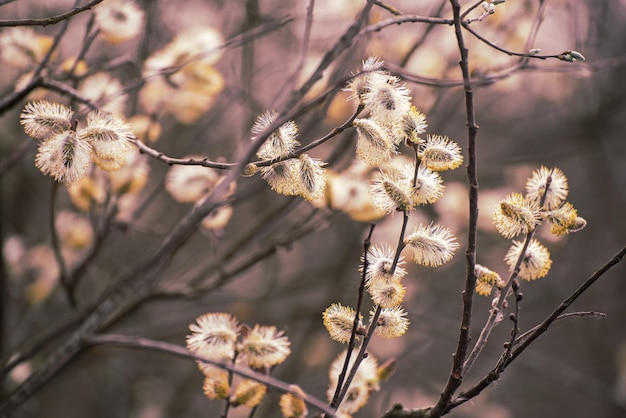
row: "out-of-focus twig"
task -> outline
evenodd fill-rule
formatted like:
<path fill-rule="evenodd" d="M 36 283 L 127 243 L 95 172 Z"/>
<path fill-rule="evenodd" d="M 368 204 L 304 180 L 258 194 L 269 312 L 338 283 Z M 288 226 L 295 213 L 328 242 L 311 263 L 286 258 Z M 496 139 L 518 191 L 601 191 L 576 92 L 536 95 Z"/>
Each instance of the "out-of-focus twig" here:
<path fill-rule="evenodd" d="M 82 12 L 90 9 L 104 0 L 93 0 L 82 6 L 74 7 L 73 9 L 59 15 L 53 16 L 48 18 L 32 19 L 0 20 L 0 27 L 29 26 L 46 26 L 58 23 L 68 19 Z"/>

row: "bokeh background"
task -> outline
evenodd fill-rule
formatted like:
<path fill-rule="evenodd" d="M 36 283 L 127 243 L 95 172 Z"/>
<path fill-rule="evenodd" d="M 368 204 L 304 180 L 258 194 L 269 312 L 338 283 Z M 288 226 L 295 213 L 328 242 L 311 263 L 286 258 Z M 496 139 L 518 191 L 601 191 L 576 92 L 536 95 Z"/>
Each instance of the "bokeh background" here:
<path fill-rule="evenodd" d="M 521 330 L 536 325 L 626 243 L 626 61 L 626 2 L 607 0 L 517 0 L 498 5 L 495 14 L 471 25 L 478 33 L 507 50 L 523 52 L 529 47 L 554 55 L 569 49 L 581 52 L 587 61 L 531 60 L 526 68 L 506 73 L 519 59 L 494 50 L 465 32 L 475 89 L 481 214 L 477 259 L 504 275 L 508 269 L 502 260 L 510 245 L 489 223 L 493 205 L 511 191 L 522 191 L 528 175 L 542 165 L 561 168 L 570 181 L 569 200 L 589 223 L 583 231 L 557 240 L 540 231 L 539 237 L 551 250 L 553 266 L 546 279 L 522 283 Z M 183 345 L 189 323 L 205 312 L 229 312 L 248 324 L 274 325 L 285 330 L 292 343 L 292 355 L 273 375 L 320 397 L 326 396 L 328 366 L 344 347 L 330 340 L 321 322 L 321 312 L 333 302 L 355 305 L 361 250 L 370 223 L 354 221 L 348 214 L 275 194 L 256 176 L 239 180 L 233 216 L 224 230 L 196 233 L 161 274 L 160 293 L 112 321 L 106 331 L 147 337 Z M 256 116 L 284 103 L 290 86 L 284 87 L 300 63 L 307 2 L 302 0 L 170 1 L 137 1 L 145 13 L 145 26 L 136 39 L 114 46 L 96 38 L 85 57 L 91 72 L 121 61 L 111 72 L 128 87 L 140 77 L 142 62 L 183 30 L 199 25 L 217 28 L 226 39 L 288 16 L 294 20 L 244 45 L 227 48 L 215 66 L 224 77 L 224 89 L 206 114 L 192 123 L 183 123 L 170 115 L 160 117 L 161 135 L 151 146 L 174 158 L 195 153 L 228 162 L 247 139 Z M 575 303 L 571 310 L 604 312 L 604 320 L 581 318 L 556 323 L 483 394 L 450 413 L 451 417 L 513 418 L 522 417 L 626 417 L 626 265 L 617 265 Z M 465 271 L 463 252 L 467 233 L 467 181 L 463 167 L 443 175 L 447 188 L 442 201 L 413 215 L 411 223 L 434 220 L 452 229 L 462 245 L 451 263 L 439 269 L 409 266 L 406 306 L 411 325 L 406 335 L 396 340 L 374 340 L 370 351 L 380 362 L 396 357 L 399 369 L 356 417 L 377 417 L 397 402 L 411 408 L 434 404 L 448 376 L 458 331 Z M 222 405 L 202 396 L 202 376 L 192 362 L 149 352 L 104 347 L 87 350 L 17 411 L 16 417 L 211 417 L 219 415 Z M 17 273 L 12 262 L 33 247 L 49 245 L 51 181 L 33 166 L 34 148 L 18 123 L 24 100 L 0 117 L 2 232 L 4 254 L 2 355 L 8 355 L 71 314 L 55 279 L 57 272 L 53 258 L 34 271 Z M 357 69 L 364 58 L 376 54 L 400 74 L 426 83 L 408 82 L 416 106 L 428 116 L 428 133 L 446 134 L 467 149 L 464 93 L 459 83 L 458 51 L 452 26 L 405 23 L 363 36 L 326 71 L 308 99 Z M 168 165 L 150 158 L 150 176 L 123 223 L 114 224 L 104 246 L 79 287 L 79 306 L 87 306 L 122 272 L 149 253 L 192 205 L 177 203 L 163 188 Z M 363 1 L 317 0 L 314 4 L 314 23 L 298 83 L 307 78 L 363 7 Z M 344 91 L 335 91 L 321 104 L 297 120 L 302 144 L 320 137 L 349 117 L 354 107 Z M 311 153 L 338 172 L 349 166 L 354 158 L 355 133 L 351 128 Z M 0 6 L 0 19 L 47 17 L 73 8 L 72 1 L 19 1 Z M 479 380 L 497 360 L 511 329 L 507 321 L 498 326 L 465 384 Z M 78 54 L 91 11 L 73 17 L 54 63 Z M 451 18 L 449 2 L 389 1 L 405 14 Z M 372 242 L 395 244 L 402 216 L 378 220 Z M 3 378 L 3 396 L 42 361 L 38 357 Z M 489 312 L 490 298 L 475 297 L 472 335 L 475 339 Z M 22 72 L 2 62 L 1 93 L 8 96 Z M 136 89 L 129 91 L 125 117 L 146 112 Z M 188 297 L 171 293 L 192 279 L 205 285 L 206 290 Z M 278 417 L 276 394 L 271 394 L 256 414 L 260 417 Z M 541 3 L 546 3 L 542 24 L 532 45 L 526 43 Z M 62 189 L 56 199 L 56 210 L 78 211 Z M 369 24 L 393 17 L 387 10 L 374 6 Z M 268 255 L 239 273 L 238 268 L 267 249 Z M 55 36 L 58 25 L 35 28 L 38 33 Z M 44 277 L 48 284 L 33 297 L 33 288 Z M 68 102 L 52 92 L 46 98 Z M 248 416 L 243 408 L 233 416 Z"/>

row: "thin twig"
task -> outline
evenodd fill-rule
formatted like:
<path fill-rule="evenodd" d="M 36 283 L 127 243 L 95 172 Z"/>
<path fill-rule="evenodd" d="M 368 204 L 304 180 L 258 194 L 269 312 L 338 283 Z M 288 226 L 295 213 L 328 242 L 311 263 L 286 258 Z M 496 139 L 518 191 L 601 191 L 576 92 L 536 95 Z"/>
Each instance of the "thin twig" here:
<path fill-rule="evenodd" d="M 227 370 L 232 373 L 264 384 L 283 393 L 291 393 L 292 389 L 289 385 L 268 375 L 259 373 L 249 369 L 234 365 L 229 362 L 223 362 L 192 354 L 187 349 L 177 345 L 169 343 L 140 337 L 115 334 L 104 334 L 90 337 L 85 341 L 90 346 L 115 346 L 155 351 L 187 359 L 191 359 L 212 365 Z M 335 411 L 328 407 L 325 402 L 309 394 L 304 393 L 303 400 L 312 407 L 335 418 Z"/>
<path fill-rule="evenodd" d="M 409 50 L 403 57 L 399 65 L 401 67 L 405 67 L 408 63 L 410 59 L 413 55 L 425 41 L 429 35 L 436 26 L 433 24 L 429 24 L 426 28 L 423 33 L 418 40 L 414 42 L 412 46 Z M 435 17 L 439 17 L 448 1 L 449 0 L 441 0 L 439 6 L 434 14 Z"/>
<path fill-rule="evenodd" d="M 386 10 L 392 14 L 397 16 L 400 15 L 404 14 L 404 13 L 392 6 L 381 1 L 377 0 L 374 4 Z"/>
<path fill-rule="evenodd" d="M 365 27 L 359 32 L 359 36 L 363 36 L 371 33 L 380 31 L 390 26 L 399 25 L 406 23 L 422 23 L 448 25 L 450 26 L 454 24 L 453 20 L 436 17 L 421 16 L 415 15 L 401 15 L 403 16 L 394 17 L 383 20 L 375 24 L 369 25 Z"/>
<path fill-rule="evenodd" d="M 73 9 L 59 15 L 53 16 L 48 18 L 32 19 L 1 20 L 0 21 L 0 27 L 29 26 L 46 26 L 55 24 L 70 18 L 86 10 L 90 9 L 104 0 L 93 0 L 82 6 L 73 8 Z"/>
<path fill-rule="evenodd" d="M 556 318 L 554 322 L 555 322 L 567 319 L 583 317 L 592 317 L 596 319 L 602 319 L 606 317 L 605 313 L 593 311 L 584 311 L 580 312 L 563 313 Z M 517 345 L 525 340 L 529 336 L 539 328 L 541 324 L 538 325 L 519 335 L 515 340 L 514 345 Z"/>
<path fill-rule="evenodd" d="M 472 12 L 475 9 L 480 6 L 483 2 L 482 0 L 478 0 L 464 11 L 460 16 L 461 21 L 464 21 L 468 14 Z"/>
<path fill-rule="evenodd" d="M 358 36 L 363 25 L 367 22 L 371 9 L 374 4 L 374 0 L 367 0 L 365 5 L 353 23 L 348 28 L 333 47 L 326 52 L 315 71 L 311 75 L 303 84 L 299 89 L 293 92 L 285 107 L 287 109 L 292 108 L 312 87 L 318 80 L 322 78 L 323 73 L 335 60 L 342 52 L 349 48 Z"/>
<path fill-rule="evenodd" d="M 62 82 L 45 77 L 44 77 L 39 80 L 38 86 L 54 91 L 62 95 L 70 97 L 71 99 L 79 102 L 89 107 L 90 109 L 95 110 L 99 108 L 97 104 L 92 101 L 84 96 L 84 95 L 74 88 Z"/>
<path fill-rule="evenodd" d="M 523 342 L 511 353 L 511 357 L 507 360 L 506 365 L 510 364 L 518 356 L 535 340 L 545 332 L 546 332 L 552 323 L 557 320 L 560 315 L 580 296 L 612 267 L 622 261 L 623 258 L 626 254 L 626 245 L 610 260 L 591 276 L 553 311 L 539 326 L 538 328 L 525 338 Z"/>
<path fill-rule="evenodd" d="M 212 168 L 225 170 L 232 169 L 237 164 L 229 162 L 224 163 L 212 161 L 207 158 L 200 159 L 196 158 L 176 158 L 170 157 L 159 151 L 150 147 L 138 139 L 134 138 L 133 141 L 137 146 L 141 152 L 150 156 L 169 165 L 199 165 Z M 260 160 L 251 163 L 258 167 L 268 166 L 279 162 L 298 157 L 302 154 L 317 147 L 336 136 L 345 130 L 351 127 L 354 120 L 362 111 L 364 107 L 360 104 L 355 110 L 352 116 L 340 126 L 335 128 L 327 134 L 296 150 L 282 157 L 271 160 Z M 315 101 L 316 102 L 320 100 L 319 96 Z"/>
<path fill-rule="evenodd" d="M 490 310 L 490 314 L 486 323 L 480 333 L 479 337 L 463 365 L 463 375 L 467 374 L 480 354 L 487 342 L 488 338 L 497 322 L 497 318 L 502 312 L 506 298 L 507 298 L 512 287 L 516 282 L 528 248 L 534 236 L 537 225 L 527 232 L 523 246 L 514 267 L 509 276 L 503 288 L 500 292 L 496 306 Z M 544 191 L 539 203 L 539 207 L 543 207 L 552 180 L 552 176 L 547 177 Z"/>
<path fill-rule="evenodd" d="M 611 268 L 622 261 L 626 253 L 626 245 L 618 253 L 591 276 L 553 311 L 542 323 L 535 327 L 528 333 L 523 334 L 524 339 L 512 352 L 508 358 L 504 359 L 504 363 L 501 370 L 494 369 L 490 372 L 481 380 L 469 389 L 460 393 L 458 397 L 451 402 L 446 412 L 470 400 L 478 395 L 493 382 L 499 379 L 501 372 L 505 370 L 522 352 L 540 336 L 547 331 L 552 324 L 558 320 L 566 317 L 562 315 L 565 310 L 592 285 Z M 568 316 L 579 315 L 581 313 L 573 313 Z"/>
<path fill-rule="evenodd" d="M 340 405 L 345 397 L 362 361 L 367 357 L 367 348 L 372 337 L 378 325 L 378 320 L 382 311 L 381 305 L 377 305 L 374 314 L 370 319 L 368 330 L 361 344 L 356 358 L 339 396 L 337 405 Z M 392 265 L 389 272 L 392 277 L 394 275 L 399 262 L 401 252 L 404 245 L 404 238 L 408 224 L 409 216 L 409 211 L 403 211 L 403 222 L 399 236 L 399 240 Z"/>
<path fill-rule="evenodd" d="M 272 101 L 272 103 L 276 103 L 279 97 L 281 97 L 286 89 L 293 89 L 298 78 L 301 74 L 308 54 L 310 41 L 310 36 L 313 23 L 313 15 L 315 4 L 315 0 L 308 0 L 308 4 L 306 8 L 306 15 L 305 26 L 298 61 L 296 67 L 291 75 L 278 91 L 275 97 Z"/>
<path fill-rule="evenodd" d="M 95 234 L 94 241 L 87 255 L 83 258 L 79 264 L 68 277 L 68 283 L 73 294 L 91 263 L 97 256 L 102 249 L 105 241 L 111 229 L 110 227 L 118 212 L 117 205 L 115 201 L 110 207 L 102 216 L 103 219 L 102 224 L 95 227 Z"/>
<path fill-rule="evenodd" d="M 506 359 L 510 358 L 513 347 L 519 332 L 519 325 L 520 303 L 522 299 L 522 295 L 519 291 L 519 282 L 516 278 L 512 283 L 512 289 L 514 297 L 514 311 L 509 317 L 513 323 L 513 327 L 511 331 L 509 341 L 504 344 L 505 350 L 500 359 L 497 363 L 495 368 L 499 373 L 503 371 L 506 363 Z"/>
<path fill-rule="evenodd" d="M 371 238 L 376 225 L 371 223 L 369 232 L 363 243 L 363 261 L 360 284 L 358 290 L 358 297 L 351 334 L 348 345 L 346 357 L 341 373 L 339 374 L 336 387 L 335 392 L 331 401 L 331 407 L 337 408 L 340 394 L 349 365 L 353 348 L 354 349 L 358 328 L 360 321 L 360 312 L 365 291 L 368 263 L 368 254 L 371 243 Z"/>
<path fill-rule="evenodd" d="M 378 305 L 369 325 L 368 331 L 364 338 L 349 374 L 345 381 L 337 401 L 338 405 L 340 405 L 346 395 L 362 361 L 367 357 L 367 348 L 376 328 L 378 325 L 378 320 L 383 309 Z"/>
<path fill-rule="evenodd" d="M 44 56 L 41 62 L 37 66 L 28 84 L 18 91 L 14 92 L 0 101 L 0 116 L 14 106 L 25 97 L 40 84 L 42 73 L 52 57 L 52 56 L 59 44 L 68 27 L 69 20 L 64 20 L 59 31 L 55 36 L 52 44 Z M 79 5 L 77 0 L 75 6 Z"/>
<path fill-rule="evenodd" d="M 559 59 L 562 54 L 539 55 L 541 54 L 531 54 L 528 52 L 517 52 L 509 50 L 494 43 L 490 41 L 481 35 L 472 28 L 467 24 L 463 22 L 463 27 L 475 37 L 492 48 L 497 50 L 510 56 L 515 56 L 525 58 L 531 58 L 543 60 L 551 58 Z"/>
<path fill-rule="evenodd" d="M 50 232 L 52 250 L 59 269 L 59 280 L 69 304 L 72 308 L 76 308 L 76 301 L 73 294 L 72 287 L 68 280 L 68 271 L 67 266 L 62 254 L 61 245 L 55 223 L 56 219 L 55 204 L 58 188 L 58 184 L 56 181 L 52 181 L 51 194 L 48 217 L 48 224 Z"/>

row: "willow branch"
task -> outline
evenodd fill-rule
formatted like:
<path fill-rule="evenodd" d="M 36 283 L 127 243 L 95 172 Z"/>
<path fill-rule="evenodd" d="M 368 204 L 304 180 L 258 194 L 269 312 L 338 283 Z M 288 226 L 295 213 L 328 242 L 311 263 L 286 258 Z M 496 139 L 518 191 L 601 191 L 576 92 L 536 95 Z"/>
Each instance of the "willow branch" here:
<path fill-rule="evenodd" d="M 436 17 L 432 17 L 413 15 L 404 15 L 390 18 L 381 21 L 375 24 L 369 25 L 362 29 L 359 34 L 361 36 L 380 31 L 390 26 L 399 25 L 406 23 L 418 23 L 439 24 L 452 26 L 454 23 L 452 19 L 447 19 Z"/>
<path fill-rule="evenodd" d="M 465 288 L 462 294 L 463 308 L 456 351 L 453 355 L 452 367 L 445 387 L 437 403 L 430 412 L 432 417 L 438 417 L 442 415 L 451 401 L 452 397 L 463 381 L 463 365 L 468 350 L 474 289 L 476 280 L 475 272 L 476 254 L 476 245 L 478 210 L 478 190 L 476 152 L 476 140 L 478 129 L 475 119 L 473 95 L 468 60 L 468 53 L 463 36 L 460 12 L 461 7 L 458 0 L 450 0 L 454 18 L 455 33 L 461 58 L 459 64 L 463 75 L 468 133 L 468 162 L 467 171 L 469 186 L 469 206 L 468 239 L 466 251 L 466 273 Z"/>
<path fill-rule="evenodd" d="M 563 313 L 556 318 L 554 322 L 556 322 L 568 319 L 584 317 L 592 317 L 595 319 L 602 319 L 606 317 L 605 313 L 593 311 L 584 311 L 580 312 Z M 519 335 L 514 341 L 514 345 L 517 345 L 522 342 L 539 328 L 541 324 L 538 325 Z"/>
<path fill-rule="evenodd" d="M 123 347 L 154 351 L 187 359 L 194 360 L 209 364 L 227 370 L 232 373 L 264 384 L 283 393 L 292 393 L 291 386 L 283 382 L 268 375 L 255 372 L 253 370 L 234 365 L 230 362 L 223 362 L 192 354 L 186 348 L 170 343 L 133 336 L 114 334 L 104 334 L 90 337 L 86 342 L 88 346 L 112 346 Z M 335 418 L 335 411 L 328 407 L 325 402 L 309 394 L 304 393 L 303 400 L 312 407 Z"/>
<path fill-rule="evenodd" d="M 392 14 L 398 16 L 404 14 L 404 13 L 399 10 L 391 5 L 390 5 L 379 0 L 375 0 L 375 5 L 381 8 L 386 10 Z"/>
<path fill-rule="evenodd" d="M 202 219 L 227 199 L 231 183 L 235 181 L 271 133 L 283 124 L 309 109 L 317 101 L 313 101 L 295 106 L 286 107 L 287 111 L 282 112 L 267 129 L 245 147 L 240 149 L 235 157 L 236 164 L 210 194 L 196 204 L 178 223 L 151 254 L 137 264 L 121 277 L 106 292 L 98 306 L 73 333 L 58 346 L 47 359 L 41 363 L 40 368 L 34 372 L 0 404 L 0 416 L 9 415 L 76 357 L 83 347 L 85 340 L 91 337 L 119 310 L 128 302 L 149 295 L 158 279 L 161 269 L 171 260 L 193 233 Z M 311 86 L 303 86 L 292 98 L 296 104 L 307 93 Z M 369 2 L 365 9 L 369 10 L 371 6 Z"/>
<path fill-rule="evenodd" d="M 293 107 L 312 87 L 318 80 L 322 78 L 323 73 L 338 56 L 344 51 L 350 48 L 355 38 L 357 38 L 362 27 L 368 19 L 371 9 L 375 2 L 372 0 L 367 0 L 366 4 L 361 11 L 359 15 L 355 20 L 348 28 L 332 48 L 326 52 L 318 66 L 313 73 L 303 84 L 298 90 L 293 92 L 291 97 L 285 107 L 288 109 Z"/>
<path fill-rule="evenodd" d="M 371 224 L 368 235 L 363 243 L 363 262 L 361 274 L 361 279 L 358 291 L 358 296 L 354 319 L 350 338 L 348 344 L 347 352 L 341 373 L 339 374 L 336 387 L 335 392 L 331 401 L 331 406 L 336 408 L 339 404 L 339 399 L 350 361 L 351 355 L 355 345 L 356 337 L 360 320 L 360 312 L 362 304 L 366 281 L 368 264 L 368 254 L 371 243 L 371 238 L 376 224 Z"/>
<path fill-rule="evenodd" d="M 511 353 L 508 357 L 502 360 L 503 364 L 500 369 L 496 367 L 481 380 L 469 389 L 461 393 L 449 406 L 448 411 L 464 403 L 478 395 L 493 382 L 499 379 L 502 372 L 531 344 L 544 333 L 545 333 L 554 322 L 560 319 L 573 316 L 581 316 L 581 313 L 573 313 L 566 316 L 562 314 L 569 306 L 612 267 L 621 262 L 626 254 L 626 245 L 618 253 L 591 276 L 577 289 L 556 308 L 542 323 L 535 327 L 530 331 L 519 337 L 524 339 Z"/>
<path fill-rule="evenodd" d="M 21 89 L 7 96 L 0 101 L 0 116 L 18 103 L 40 84 L 42 72 L 47 65 L 66 31 L 68 26 L 69 20 L 65 20 L 57 34 L 55 36 L 52 44 L 41 61 L 37 66 L 29 82 Z M 74 4 L 78 4 L 78 0 L 77 2 Z"/>
<path fill-rule="evenodd" d="M 58 187 L 58 183 L 54 180 L 52 183 L 51 194 L 48 217 L 51 240 L 51 245 L 56 262 L 59 269 L 59 281 L 69 304 L 72 308 L 76 308 L 76 301 L 73 293 L 71 284 L 69 283 L 67 266 L 62 254 L 60 241 L 56 227 L 55 220 L 55 204 Z"/>
<path fill-rule="evenodd" d="M 345 397 L 362 361 L 366 358 L 367 354 L 366 352 L 370 341 L 378 325 L 378 320 L 382 312 L 381 306 L 377 305 L 373 316 L 371 317 L 367 333 L 363 339 L 356 358 L 348 376 L 346 379 L 339 396 L 336 405 L 339 406 Z M 404 238 L 405 236 L 409 218 L 409 213 L 406 209 L 403 213 L 403 221 L 399 235 L 399 239 L 394 258 L 389 274 L 392 276 L 394 275 L 399 262 L 401 252 L 404 247 Z"/>
<path fill-rule="evenodd" d="M 30 19 L 4 20 L 0 20 L 0 27 L 27 26 L 46 26 L 56 24 L 72 17 L 82 12 L 90 9 L 104 0 L 93 0 L 82 6 L 73 8 L 73 9 L 59 15 L 53 16 L 48 18 Z"/>
<path fill-rule="evenodd" d="M 150 147 L 138 139 L 134 139 L 133 141 L 141 152 L 169 165 L 198 165 L 218 169 L 226 170 L 231 169 L 236 166 L 236 163 L 227 162 L 223 163 L 212 161 L 207 158 L 200 159 L 196 158 L 176 158 L 170 157 L 159 151 Z M 321 145 L 352 126 L 352 123 L 361 112 L 364 107 L 360 104 L 355 110 L 352 116 L 340 126 L 335 128 L 327 134 L 296 150 L 282 157 L 270 160 L 260 160 L 251 163 L 258 167 L 268 166 L 283 161 L 299 157 L 300 155 Z M 319 96 L 315 101 L 319 101 Z"/>
<path fill-rule="evenodd" d="M 115 202 L 103 215 L 102 224 L 96 227 L 94 243 L 90 248 L 88 254 L 83 258 L 79 264 L 68 277 L 68 283 L 71 287 L 72 291 L 74 292 L 79 283 L 93 260 L 94 260 L 103 248 L 104 243 L 111 230 L 111 226 L 118 212 L 117 204 Z"/>
<path fill-rule="evenodd" d="M 503 288 L 500 292 L 496 306 L 491 309 L 488 319 L 480 334 L 478 339 L 463 366 L 463 374 L 467 374 L 473 365 L 479 355 L 486 344 L 490 334 L 497 321 L 496 320 L 504 308 L 504 303 L 509 294 L 510 290 L 515 286 L 519 285 L 517 279 L 528 248 L 534 236 L 537 225 L 528 231 L 523 245 L 517 260 Z M 539 207 L 543 207 L 552 181 L 551 174 L 546 181 L 544 191 L 539 203 Z"/>
<path fill-rule="evenodd" d="M 622 261 L 624 256 L 626 255 L 626 245 L 610 260 L 591 276 L 577 289 L 566 299 L 540 324 L 538 328 L 525 338 L 523 342 L 512 352 L 510 358 L 507 360 L 506 365 L 510 364 L 518 356 L 536 339 L 549 329 L 550 325 L 580 296 L 612 267 Z"/>
<path fill-rule="evenodd" d="M 403 57 L 400 63 L 400 67 L 405 67 L 408 63 L 410 59 L 413 55 L 425 41 L 429 35 L 436 26 L 433 24 L 429 24 L 426 28 L 423 33 L 416 42 L 414 42 L 412 46 Z M 439 17 L 448 1 L 449 0 L 441 0 L 439 5 L 434 15 L 435 17 Z"/>
<path fill-rule="evenodd" d="M 539 55 L 541 54 L 531 54 L 528 52 L 517 52 L 509 50 L 494 43 L 485 38 L 472 28 L 467 23 L 463 23 L 463 28 L 469 32 L 475 37 L 482 42 L 494 49 L 507 55 L 511 56 L 515 56 L 528 59 L 529 58 L 544 60 L 551 58 L 561 59 L 561 54 Z"/>

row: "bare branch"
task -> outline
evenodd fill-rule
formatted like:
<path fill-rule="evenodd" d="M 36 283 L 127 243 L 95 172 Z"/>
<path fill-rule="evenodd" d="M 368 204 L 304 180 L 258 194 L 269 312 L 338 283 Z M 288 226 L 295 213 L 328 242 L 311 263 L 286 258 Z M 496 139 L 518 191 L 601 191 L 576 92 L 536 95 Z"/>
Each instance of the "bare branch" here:
<path fill-rule="evenodd" d="M 611 268 L 622 261 L 626 253 L 626 245 L 618 253 L 591 276 L 553 311 L 541 324 L 535 327 L 528 333 L 523 334 L 523 341 L 512 352 L 508 358 L 503 358 L 501 368 L 496 367 L 490 372 L 480 381 L 469 389 L 460 393 L 458 397 L 449 405 L 446 412 L 464 403 L 478 395 L 493 382 L 499 379 L 501 373 L 531 344 L 540 336 L 549 329 L 550 325 L 561 318 L 566 318 L 562 314 L 570 305 Z M 580 313 L 574 313 L 570 315 L 580 315 Z"/>
<path fill-rule="evenodd" d="M 90 9 L 104 0 L 92 0 L 84 5 L 73 9 L 59 15 L 47 18 L 35 19 L 2 20 L 0 20 L 0 27 L 27 26 L 46 26 L 56 24 L 72 17 L 86 10 Z"/>
<path fill-rule="evenodd" d="M 466 275 L 465 288 L 462 296 L 463 304 L 462 315 L 457 346 L 453 359 L 452 369 L 445 387 L 437 403 L 430 412 L 432 417 L 438 417 L 442 415 L 451 401 L 453 395 L 463 381 L 463 366 L 469 345 L 469 338 L 474 290 L 476 279 L 475 271 L 476 257 L 476 245 L 478 210 L 478 190 L 476 152 L 476 141 L 478 126 L 475 120 L 473 94 L 469 69 L 468 53 L 463 36 L 460 12 L 461 7 L 458 0 L 450 0 L 453 12 L 456 37 L 461 58 L 459 64 L 463 75 L 468 133 L 468 161 L 467 172 L 470 189 L 469 196 L 468 242 L 466 250 Z"/>
<path fill-rule="evenodd" d="M 404 23 L 424 23 L 435 24 L 452 25 L 454 24 L 453 20 L 435 17 L 428 17 L 413 15 L 403 15 L 397 17 L 389 18 L 372 25 L 367 26 L 362 29 L 359 34 L 361 36 L 380 31 L 387 27 L 395 25 L 400 25 Z"/>
<path fill-rule="evenodd" d="M 227 362 L 216 361 L 202 356 L 198 356 L 191 353 L 185 348 L 174 344 L 152 340 L 146 338 L 115 334 L 105 334 L 91 337 L 85 342 L 90 346 L 115 346 L 155 351 L 183 358 L 190 359 L 213 365 L 243 377 L 257 381 L 266 385 L 283 393 L 292 393 L 291 386 L 270 376 L 256 372 L 252 370 L 240 367 Z M 327 406 L 325 402 L 305 392 L 304 401 L 312 407 L 335 418 L 335 411 Z"/>
<path fill-rule="evenodd" d="M 68 270 L 61 251 L 61 245 L 55 223 L 55 204 L 57 192 L 59 187 L 57 181 L 52 181 L 51 196 L 50 200 L 48 217 L 51 240 L 51 245 L 59 270 L 59 279 L 69 304 L 72 308 L 76 308 L 76 300 L 75 300 L 72 288 L 68 280 Z"/>

